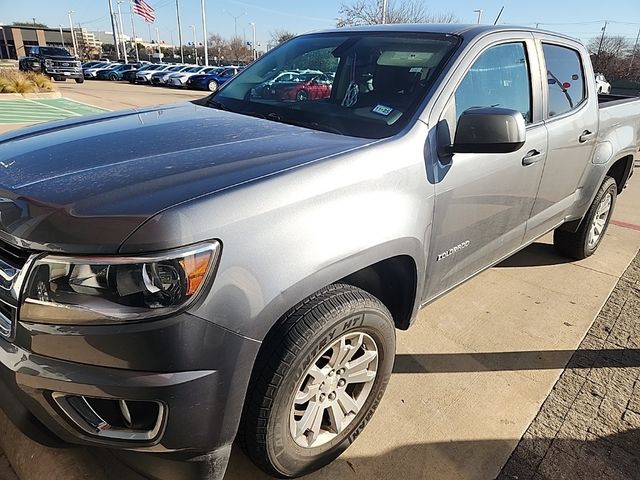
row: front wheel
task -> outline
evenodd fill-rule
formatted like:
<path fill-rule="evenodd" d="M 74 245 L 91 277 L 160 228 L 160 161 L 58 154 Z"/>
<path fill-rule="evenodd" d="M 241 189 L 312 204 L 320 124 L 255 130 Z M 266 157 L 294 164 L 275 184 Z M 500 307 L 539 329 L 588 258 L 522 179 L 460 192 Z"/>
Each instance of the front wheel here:
<path fill-rule="evenodd" d="M 287 313 L 270 333 L 262 347 L 250 385 L 239 432 L 239 442 L 256 465 L 266 472 L 277 477 L 294 478 L 314 471 L 333 461 L 357 438 L 371 418 L 381 400 L 391 374 L 395 355 L 395 327 L 390 313 L 378 299 L 360 289 L 348 285 L 336 284 L 325 288 L 303 301 Z"/>
<path fill-rule="evenodd" d="M 84 78 L 76 78 L 75 81 L 77 84 L 81 84 L 84 83 Z"/>
<path fill-rule="evenodd" d="M 554 230 L 554 246 L 559 253 L 570 258 L 580 260 L 592 255 L 601 243 L 611 219 L 617 196 L 617 185 L 614 179 L 607 176 L 603 182 L 595 197 L 593 202 L 576 232 L 565 231 L 561 228 Z"/>
<path fill-rule="evenodd" d="M 112 73 L 112 74 L 109 75 L 109 80 L 114 81 L 115 81 L 119 78 L 118 77 L 117 75 Z"/>
<path fill-rule="evenodd" d="M 219 86 L 218 82 L 215 80 L 210 80 L 208 83 L 208 87 L 209 91 L 214 92 L 215 92 L 218 90 Z"/>

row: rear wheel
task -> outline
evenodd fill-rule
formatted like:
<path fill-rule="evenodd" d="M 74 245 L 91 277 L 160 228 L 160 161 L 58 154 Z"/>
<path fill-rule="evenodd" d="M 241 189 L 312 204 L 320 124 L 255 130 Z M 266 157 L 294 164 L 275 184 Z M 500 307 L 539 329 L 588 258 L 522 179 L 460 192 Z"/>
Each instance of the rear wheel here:
<path fill-rule="evenodd" d="M 309 94 L 307 91 L 303 90 L 300 91 L 296 93 L 296 101 L 307 101 L 309 98 Z"/>
<path fill-rule="evenodd" d="M 580 260 L 592 255 L 598 248 L 605 234 L 611 218 L 617 197 L 617 185 L 614 179 L 606 176 L 592 204 L 576 232 L 565 231 L 560 228 L 554 231 L 554 245 L 559 253 L 568 257 Z"/>
<path fill-rule="evenodd" d="M 114 81 L 118 79 L 118 78 L 116 74 L 113 73 L 109 75 L 109 80 Z"/>
<path fill-rule="evenodd" d="M 239 442 L 256 465 L 271 475 L 292 478 L 312 472 L 333 461 L 357 438 L 376 410 L 390 377 L 395 355 L 395 328 L 390 313 L 378 299 L 359 289 L 348 285 L 337 284 L 324 288 L 289 311 L 269 335 L 259 356 L 249 389 L 239 433 Z"/>
<path fill-rule="evenodd" d="M 208 83 L 208 88 L 211 92 L 215 92 L 218 90 L 219 86 L 218 82 L 215 80 L 210 80 Z"/>

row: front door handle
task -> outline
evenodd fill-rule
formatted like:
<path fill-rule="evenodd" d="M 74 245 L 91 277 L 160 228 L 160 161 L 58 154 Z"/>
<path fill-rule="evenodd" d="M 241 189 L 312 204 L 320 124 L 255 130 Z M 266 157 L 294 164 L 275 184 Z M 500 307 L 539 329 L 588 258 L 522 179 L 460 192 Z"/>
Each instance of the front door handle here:
<path fill-rule="evenodd" d="M 581 135 L 579 138 L 579 143 L 584 143 L 591 139 L 594 135 L 594 133 L 588 130 L 585 130 Z"/>
<path fill-rule="evenodd" d="M 543 152 L 542 152 L 535 149 L 528 151 L 527 154 L 523 157 L 522 162 L 522 166 L 527 166 L 535 163 L 543 159 Z"/>

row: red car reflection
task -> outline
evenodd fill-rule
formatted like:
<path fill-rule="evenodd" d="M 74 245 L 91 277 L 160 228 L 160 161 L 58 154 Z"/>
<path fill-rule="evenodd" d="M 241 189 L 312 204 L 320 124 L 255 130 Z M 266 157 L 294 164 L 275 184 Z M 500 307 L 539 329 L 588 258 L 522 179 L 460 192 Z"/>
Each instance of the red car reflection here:
<path fill-rule="evenodd" d="M 280 82 L 276 82 L 269 86 L 269 95 L 280 101 L 296 101 L 319 100 L 329 98 L 331 93 L 332 81 L 327 75 L 321 74 L 302 74 L 290 81 Z"/>

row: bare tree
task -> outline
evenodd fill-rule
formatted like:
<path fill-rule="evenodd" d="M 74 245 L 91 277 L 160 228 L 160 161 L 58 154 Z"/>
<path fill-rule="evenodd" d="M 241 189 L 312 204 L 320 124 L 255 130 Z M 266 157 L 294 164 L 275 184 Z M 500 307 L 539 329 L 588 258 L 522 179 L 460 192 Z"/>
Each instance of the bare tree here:
<path fill-rule="evenodd" d="M 218 34 L 211 34 L 208 39 L 208 50 L 210 58 L 214 58 L 217 64 L 220 64 L 221 58 L 224 54 L 228 47 L 228 42 L 223 37 Z"/>
<path fill-rule="evenodd" d="M 424 3 L 418 0 L 389 0 L 386 15 L 386 23 L 453 23 L 459 21 L 453 13 L 447 12 L 434 14 L 429 12 Z M 382 1 L 378 0 L 350 0 L 352 1 L 342 3 L 339 9 L 339 15 L 336 22 L 338 27 L 361 25 L 369 25 L 382 23 Z"/>
<path fill-rule="evenodd" d="M 225 56 L 228 60 L 237 62 L 244 61 L 246 62 L 251 60 L 252 52 L 240 37 L 233 37 L 228 43 L 226 47 L 226 51 Z"/>
<path fill-rule="evenodd" d="M 283 29 L 278 29 L 271 32 L 271 37 L 270 44 L 274 47 L 291 39 L 295 37 L 296 34 L 287 30 Z"/>
<path fill-rule="evenodd" d="M 634 76 L 634 72 L 629 72 L 629 68 L 632 51 L 632 46 L 628 40 L 622 36 L 606 36 L 593 38 L 588 44 L 587 47 L 591 55 L 594 70 L 599 73 L 603 73 L 609 81 L 613 81 Z"/>

